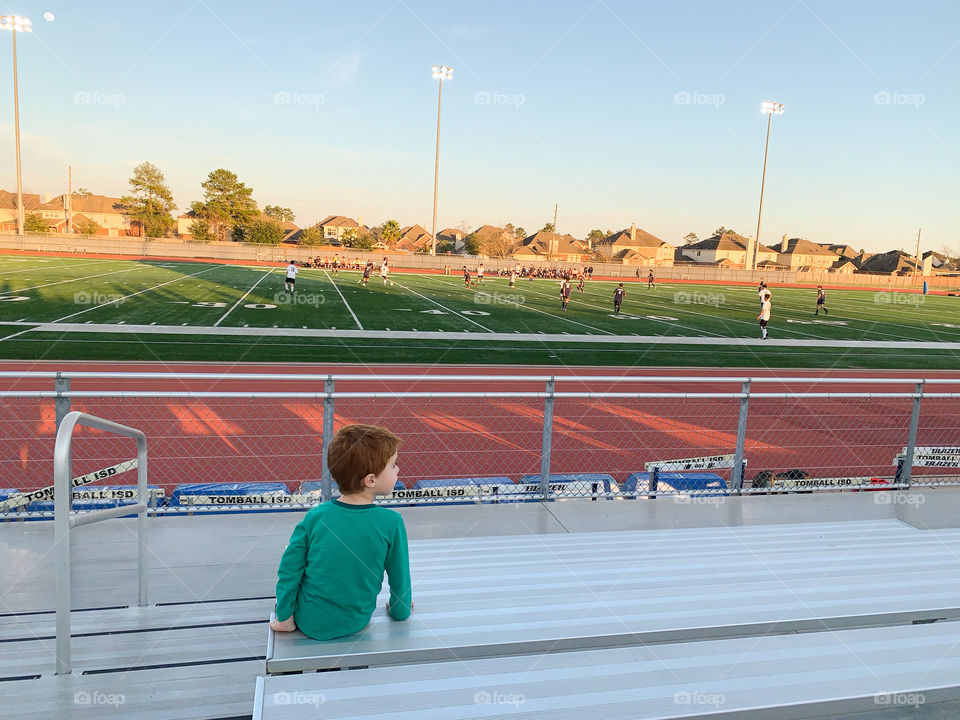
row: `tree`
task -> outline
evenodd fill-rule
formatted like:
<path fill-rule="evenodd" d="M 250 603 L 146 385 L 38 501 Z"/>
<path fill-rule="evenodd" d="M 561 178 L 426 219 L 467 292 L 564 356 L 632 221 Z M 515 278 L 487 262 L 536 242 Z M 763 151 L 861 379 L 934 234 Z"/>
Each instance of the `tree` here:
<path fill-rule="evenodd" d="M 283 241 L 286 231 L 282 225 L 275 220 L 267 220 L 255 219 L 242 226 L 237 227 L 244 227 L 244 241 L 251 243 L 263 245 L 278 245 Z"/>
<path fill-rule="evenodd" d="M 527 235 L 526 230 L 521 226 L 517 226 L 514 231 L 514 235 L 517 240 L 521 240 L 525 239 Z"/>
<path fill-rule="evenodd" d="M 191 204 L 191 209 L 197 217 L 208 221 L 211 231 L 215 238 L 221 240 L 225 238 L 227 230 L 247 223 L 258 215 L 256 204 L 252 197 L 252 189 L 239 181 L 236 174 L 221 168 L 211 172 L 206 180 L 201 184 L 204 191 L 204 202 L 196 201 Z"/>
<path fill-rule="evenodd" d="M 134 168 L 134 174 L 129 180 L 131 195 L 123 196 L 120 201 L 120 207 L 125 215 L 140 222 L 143 236 L 152 237 L 165 237 L 176 223 L 171 215 L 174 205 L 172 193 L 166 183 L 163 173 L 154 165 L 148 162 L 144 162 Z"/>
<path fill-rule="evenodd" d="M 211 230 L 209 222 L 203 219 L 197 219 L 189 226 L 189 230 L 192 235 L 194 240 L 198 242 L 209 242 L 215 239 Z"/>
<path fill-rule="evenodd" d="M 613 233 L 605 233 L 599 229 L 593 229 L 587 235 L 586 239 L 590 244 L 594 245 L 601 240 L 602 240 Z"/>
<path fill-rule="evenodd" d="M 295 219 L 295 214 L 291 209 L 273 205 L 267 205 L 264 209 L 264 214 L 265 214 L 281 222 L 289 222 L 293 223 Z"/>
<path fill-rule="evenodd" d="M 722 225 L 713 231 L 713 236 L 721 236 L 726 233 L 735 234 L 739 234 L 735 231 L 727 228 Z"/>
<path fill-rule="evenodd" d="M 555 232 L 555 227 L 553 223 L 546 223 L 541 230 L 543 232 Z"/>
<path fill-rule="evenodd" d="M 691 232 L 683 237 L 684 245 L 690 245 L 698 242 L 698 237 L 695 233 Z"/>
<path fill-rule="evenodd" d="M 34 232 L 45 233 L 48 231 L 48 227 L 44 221 L 41 213 L 28 213 L 24 219 L 24 232 Z"/>
<path fill-rule="evenodd" d="M 88 218 L 84 218 L 76 223 L 76 228 L 79 233 L 85 235 L 95 235 L 100 228 L 100 226 L 94 221 Z"/>
<path fill-rule="evenodd" d="M 481 245 L 476 232 L 468 234 L 464 239 L 464 248 L 463 246 L 464 253 L 471 255 L 478 255 L 481 251 Z"/>
<path fill-rule="evenodd" d="M 90 191 L 85 188 L 79 188 L 71 194 L 80 197 L 88 197 L 92 195 Z"/>
<path fill-rule="evenodd" d="M 479 247 L 480 253 L 494 258 L 505 258 L 510 256 L 518 246 L 520 240 L 515 236 L 505 230 L 498 233 L 490 233 L 480 238 Z"/>
<path fill-rule="evenodd" d="M 325 241 L 322 227 L 318 223 L 313 226 L 303 229 L 300 236 L 299 243 L 301 246 L 314 247 L 324 245 Z"/>
<path fill-rule="evenodd" d="M 393 220 L 387 220 L 374 230 L 380 242 L 384 244 L 388 249 L 392 249 L 397 243 L 401 237 L 400 227 L 397 221 Z"/>

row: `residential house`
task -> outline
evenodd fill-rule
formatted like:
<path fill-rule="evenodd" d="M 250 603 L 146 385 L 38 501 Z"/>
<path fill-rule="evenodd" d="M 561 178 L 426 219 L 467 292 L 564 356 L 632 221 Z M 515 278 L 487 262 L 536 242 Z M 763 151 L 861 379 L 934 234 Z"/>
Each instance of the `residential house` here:
<path fill-rule="evenodd" d="M 674 261 L 674 247 L 649 233 L 637 228 L 632 224 L 630 228 L 620 231 L 598 241 L 590 249 L 602 255 L 606 260 L 632 265 L 661 266 L 672 266 Z"/>
<path fill-rule="evenodd" d="M 4 231 L 15 232 L 17 228 L 17 193 L 0 190 L 0 231 Z M 25 215 L 31 213 L 37 212 L 41 204 L 40 195 L 31 193 L 22 193 Z"/>
<path fill-rule="evenodd" d="M 708 264 L 742 268 L 746 267 L 748 262 L 752 262 L 752 258 L 748 258 L 748 247 L 753 248 L 753 241 L 737 234 L 729 232 L 678 248 L 681 256 L 687 262 L 692 261 L 698 264 Z M 758 245 L 756 256 L 758 267 L 765 263 L 768 268 L 771 263 L 777 263 L 777 251 L 763 245 Z"/>
<path fill-rule="evenodd" d="M 342 240 L 345 233 L 352 231 L 358 236 L 367 229 L 358 221 L 345 216 L 332 215 L 317 223 L 323 233 L 323 237 L 325 242 L 332 245 L 338 245 L 342 244 Z"/>
<path fill-rule="evenodd" d="M 917 269 L 914 257 L 901 250 L 895 250 L 880 254 L 875 254 L 861 264 L 859 272 L 893 275 L 906 275 L 914 273 Z"/>
<path fill-rule="evenodd" d="M 582 263 L 589 262 L 591 258 L 587 243 L 579 240 L 567 234 L 562 234 L 546 231 L 540 231 L 522 240 L 521 247 L 513 252 L 513 257 L 519 261 L 536 261 Z"/>
<path fill-rule="evenodd" d="M 442 244 L 449 244 L 450 248 L 450 252 L 459 253 L 463 250 L 465 234 L 462 230 L 455 228 L 447 228 L 437 233 L 437 239 L 438 247 Z"/>
<path fill-rule="evenodd" d="M 68 194 L 62 194 L 40 205 L 39 210 L 44 220 L 48 222 L 52 232 L 67 233 L 67 216 L 69 211 L 72 217 L 72 232 L 78 232 L 79 215 L 95 223 L 99 229 L 95 232 L 96 236 L 116 237 L 139 236 L 141 232 L 139 222 L 130 220 L 121 210 L 121 198 L 90 194 L 81 196 L 75 194 L 68 198 Z"/>
<path fill-rule="evenodd" d="M 825 246 L 827 249 L 841 257 L 852 259 L 857 257 L 860 253 L 851 246 L 843 244 L 833 244 Z"/>
<path fill-rule="evenodd" d="M 853 259 L 846 257 L 839 257 L 829 269 L 829 272 L 843 274 L 851 274 L 857 271 L 858 268 Z"/>
<path fill-rule="evenodd" d="M 831 268 L 839 257 L 837 253 L 830 250 L 825 247 L 802 238 L 794 238 L 788 239 L 787 235 L 783 235 L 777 258 L 779 264 L 790 270 L 827 270 Z"/>
<path fill-rule="evenodd" d="M 520 242 L 513 233 L 502 227 L 485 224 L 474 230 L 472 234 L 476 235 L 480 255 L 494 257 L 508 257 Z"/>
<path fill-rule="evenodd" d="M 417 224 L 412 226 L 408 226 L 401 228 L 401 235 L 400 239 L 396 244 L 396 249 L 411 252 L 431 252 L 433 245 L 433 236 L 420 225 Z"/>
<path fill-rule="evenodd" d="M 921 259 L 923 272 L 924 275 L 930 275 L 936 273 L 954 273 L 960 270 L 960 262 L 951 259 L 945 255 L 934 251 L 928 251 L 922 255 Z"/>

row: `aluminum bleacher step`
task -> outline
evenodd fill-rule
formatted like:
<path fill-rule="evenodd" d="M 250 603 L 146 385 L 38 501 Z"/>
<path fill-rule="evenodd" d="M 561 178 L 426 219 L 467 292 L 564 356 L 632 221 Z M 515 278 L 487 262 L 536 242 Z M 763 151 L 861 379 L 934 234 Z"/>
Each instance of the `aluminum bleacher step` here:
<path fill-rule="evenodd" d="M 411 563 L 416 609 L 409 620 L 398 624 L 379 610 L 365 630 L 345 638 L 319 642 L 298 633 L 269 633 L 266 667 L 268 674 L 414 663 L 656 643 L 951 619 L 960 617 L 960 535 L 899 529 L 896 522 L 882 525 L 826 530 L 793 526 L 767 526 L 755 548 L 735 548 L 719 553 L 715 544 L 703 544 L 704 533 L 692 532 L 661 547 L 645 532 L 589 533 L 572 536 L 538 536 L 535 543 L 500 544 L 481 537 L 448 541 L 445 554 L 430 543 L 411 543 Z M 778 527 L 789 543 L 775 540 Z"/>
<path fill-rule="evenodd" d="M 742 638 L 477 660 L 338 672 L 257 678 L 253 720 L 293 720 L 322 717 L 328 720 L 419 720 L 426 717 L 441 720 L 572 720 L 578 718 L 602 718 L 606 720 L 673 720 L 697 718 L 716 720 L 796 720 L 856 712 L 875 712 L 896 707 L 935 711 L 935 704 L 960 699 L 960 622 Z M 909 717 L 947 717 L 917 712 Z"/>

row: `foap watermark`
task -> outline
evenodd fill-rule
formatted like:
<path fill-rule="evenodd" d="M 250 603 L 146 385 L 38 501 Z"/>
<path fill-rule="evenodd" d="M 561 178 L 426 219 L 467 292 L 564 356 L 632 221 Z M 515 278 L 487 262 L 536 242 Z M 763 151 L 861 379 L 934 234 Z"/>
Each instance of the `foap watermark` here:
<path fill-rule="evenodd" d="M 683 691 L 674 694 L 674 702 L 676 705 L 701 706 L 707 706 L 717 708 L 725 703 L 725 695 L 717 693 L 706 693 L 697 691 L 689 692 Z"/>
<path fill-rule="evenodd" d="M 496 304 L 517 305 L 524 304 L 525 300 L 525 296 L 521 294 L 496 292 L 492 293 L 483 293 L 479 292 L 474 294 L 474 304 Z"/>
<path fill-rule="evenodd" d="M 309 706 L 318 707 L 325 703 L 325 696 L 319 693 L 299 691 L 293 692 L 277 692 L 272 694 L 273 704 L 277 706 Z"/>
<path fill-rule="evenodd" d="M 317 108 L 326 103 L 325 95 L 317 93 L 310 93 L 298 91 L 280 91 L 273 94 L 273 102 L 277 105 L 292 105 L 311 106 Z"/>
<path fill-rule="evenodd" d="M 107 693 L 96 691 L 78 691 L 74 693 L 73 700 L 74 704 L 80 706 L 109 706 L 117 709 L 126 703 L 125 695 L 116 693 Z"/>
<path fill-rule="evenodd" d="M 714 307 L 718 307 L 726 302 L 724 293 L 706 293 L 698 291 L 679 291 L 674 293 L 672 301 L 676 304 L 687 304 L 708 305 Z"/>
<path fill-rule="evenodd" d="M 674 103 L 678 105 L 703 105 L 712 106 L 717 109 L 725 103 L 725 95 L 718 93 L 708 93 L 697 91 L 690 92 L 686 91 L 679 91 L 674 93 Z"/>
<path fill-rule="evenodd" d="M 517 109 L 526 102 L 525 95 L 517 93 L 505 93 L 497 91 L 490 92 L 486 91 L 478 91 L 474 93 L 474 104 L 479 105 L 505 105 L 512 106 Z"/>
<path fill-rule="evenodd" d="M 110 304 L 121 305 L 126 300 L 124 295 L 109 293 L 101 293 L 97 291 L 90 292 L 84 291 L 80 291 L 74 294 L 73 302 L 77 305 L 101 305 Z"/>
<path fill-rule="evenodd" d="M 914 494 L 907 494 L 899 492 L 878 492 L 874 494 L 874 503 L 880 505 L 897 505 L 918 507 L 926 503 L 926 499 L 924 495 Z"/>
<path fill-rule="evenodd" d="M 473 699 L 475 704 L 482 705 L 511 705 L 517 708 L 525 702 L 525 696 L 521 694 L 510 694 L 492 690 L 494 691 L 479 691 L 474 694 Z"/>
<path fill-rule="evenodd" d="M 325 296 L 321 294 L 311 293 L 301 293 L 277 292 L 273 297 L 273 302 L 277 305 L 290 305 L 294 306 L 303 305 L 311 305 L 316 307 L 325 304 Z"/>
<path fill-rule="evenodd" d="M 924 295 L 917 293 L 874 292 L 874 303 L 878 305 L 910 305 L 916 307 L 922 305 L 925 301 Z"/>
<path fill-rule="evenodd" d="M 726 497 L 717 495 L 701 495 L 677 494 L 672 496 L 674 504 L 693 505 L 705 505 L 719 507 L 726 503 Z"/>
<path fill-rule="evenodd" d="M 73 97 L 75 105 L 107 105 L 117 107 L 125 104 L 125 95 L 114 93 L 105 93 L 97 91 L 76 91 Z"/>
<path fill-rule="evenodd" d="M 901 706 L 912 707 L 917 708 L 925 704 L 925 696 L 921 693 L 883 693 L 874 696 L 874 704 L 880 706 Z"/>
<path fill-rule="evenodd" d="M 890 92 L 882 89 L 874 94 L 874 103 L 878 105 L 906 105 L 918 108 L 925 103 L 925 95 L 921 93 L 908 93 L 897 91 Z"/>

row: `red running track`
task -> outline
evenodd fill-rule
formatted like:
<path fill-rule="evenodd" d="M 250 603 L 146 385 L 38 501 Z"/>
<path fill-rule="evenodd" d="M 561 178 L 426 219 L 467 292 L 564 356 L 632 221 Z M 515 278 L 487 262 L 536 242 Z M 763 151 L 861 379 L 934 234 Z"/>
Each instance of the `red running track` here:
<path fill-rule="evenodd" d="M 322 401 L 312 399 L 126 398 L 74 398 L 71 407 L 142 429 L 148 436 L 150 483 L 170 491 L 181 482 L 284 482 L 294 491 L 302 482 L 321 478 Z M 358 421 L 386 425 L 402 436 L 401 477 L 408 485 L 421 478 L 508 476 L 539 473 L 544 400 L 455 398 L 336 399 L 335 427 Z M 558 398 L 555 404 L 551 472 L 603 472 L 622 482 L 630 472 L 641 472 L 646 461 L 731 453 L 735 448 L 739 403 L 736 399 L 632 399 Z M 892 458 L 906 442 L 912 400 L 891 398 L 790 400 L 751 399 L 746 443 L 747 479 L 762 470 L 802 469 L 815 477 L 892 475 Z M 738 392 L 740 383 L 656 381 L 661 376 L 703 377 L 810 378 L 792 383 L 754 383 L 753 392 L 910 392 L 917 377 L 940 377 L 958 381 L 936 388 L 942 392 L 958 391 L 960 372 L 870 372 L 870 378 L 900 378 L 898 384 L 821 384 L 817 378 L 862 378 L 863 371 L 700 369 L 642 369 L 643 382 L 557 382 L 558 392 Z M 523 366 L 398 366 L 33 362 L 4 362 L 1 370 L 191 373 L 411 375 L 624 376 L 632 373 L 622 368 L 579 368 L 568 370 Z M 4 399 L 0 408 L 0 487 L 31 490 L 51 484 L 55 428 L 53 400 Z M 72 391 L 230 391 L 323 392 L 323 381 L 157 380 L 73 379 Z M 535 380 L 504 383 L 406 380 L 338 381 L 336 391 L 543 392 L 544 384 Z M 133 443 L 82 428 L 74 445 L 74 474 L 88 472 L 132 456 Z M 918 444 L 958 444 L 960 402 L 934 399 L 923 401 Z M 0 381 L 0 390 L 53 390 L 53 380 Z M 121 482 L 135 482 L 133 473 Z"/>

